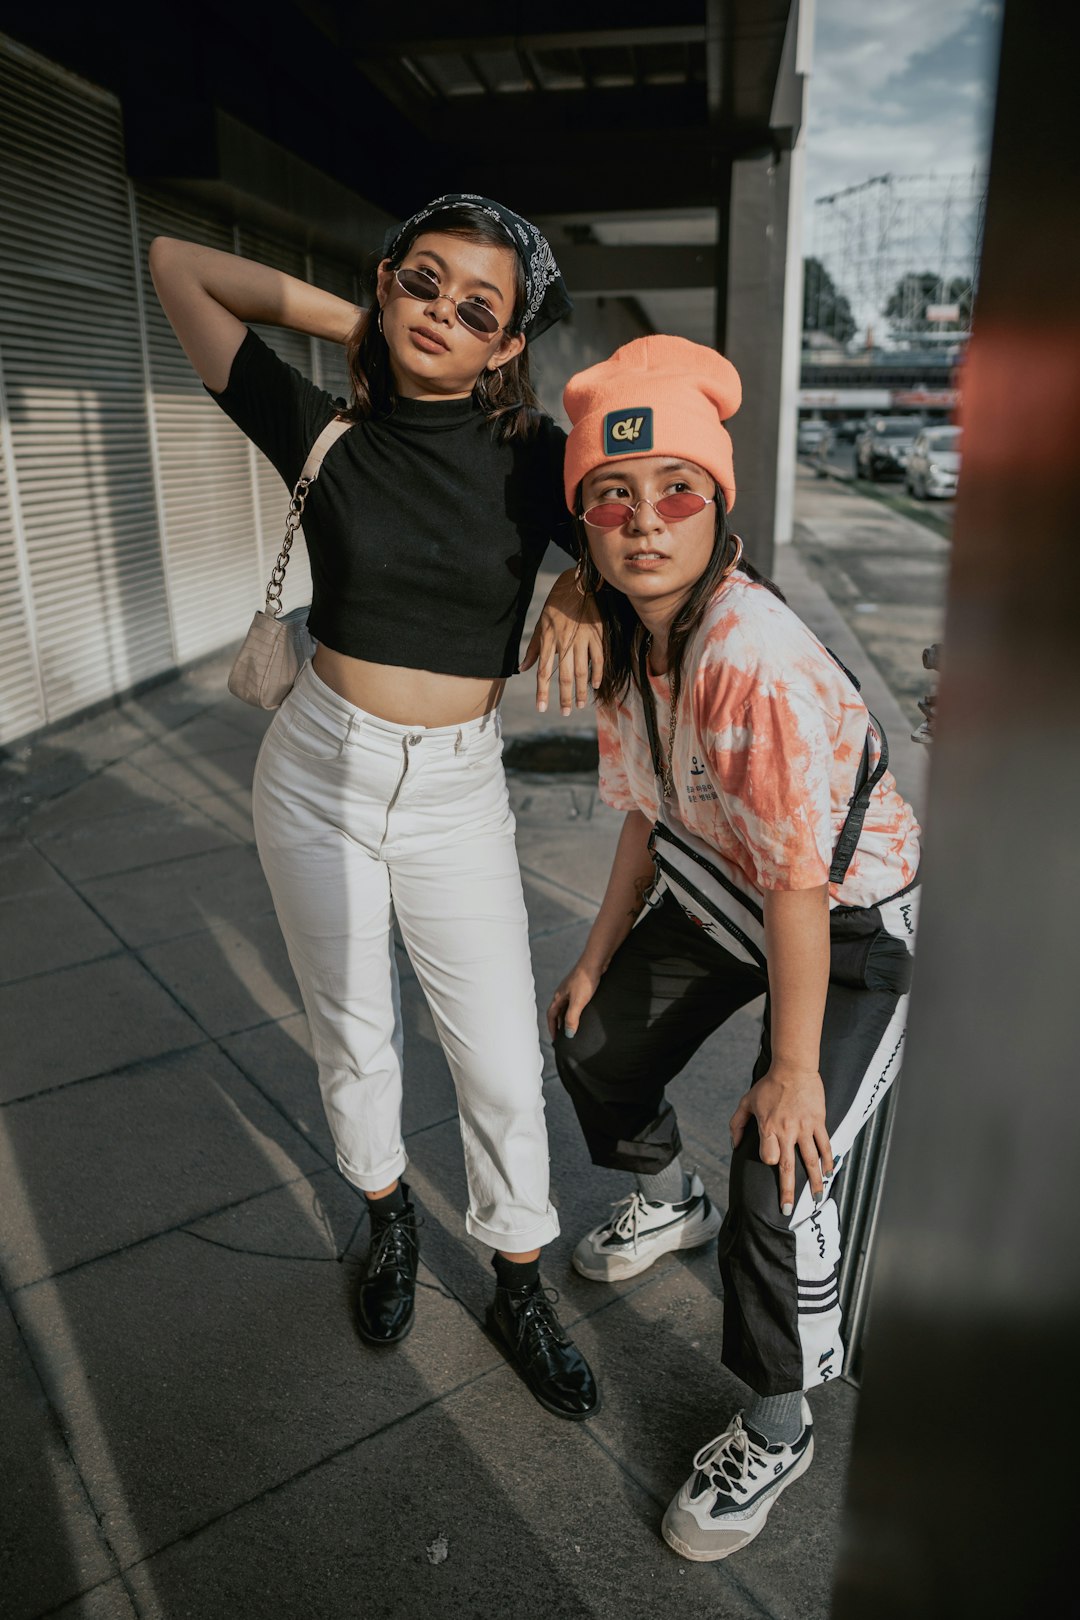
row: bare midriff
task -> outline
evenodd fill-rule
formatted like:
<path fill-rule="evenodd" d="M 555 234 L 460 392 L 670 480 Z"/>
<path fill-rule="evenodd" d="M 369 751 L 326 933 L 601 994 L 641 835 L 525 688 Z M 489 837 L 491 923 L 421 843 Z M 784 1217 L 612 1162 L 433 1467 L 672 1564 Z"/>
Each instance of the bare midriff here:
<path fill-rule="evenodd" d="M 464 724 L 489 712 L 498 705 L 505 683 L 504 679 L 463 677 L 398 666 L 374 663 L 342 654 L 319 644 L 312 665 L 321 681 L 357 708 L 392 723 L 430 728 Z"/>

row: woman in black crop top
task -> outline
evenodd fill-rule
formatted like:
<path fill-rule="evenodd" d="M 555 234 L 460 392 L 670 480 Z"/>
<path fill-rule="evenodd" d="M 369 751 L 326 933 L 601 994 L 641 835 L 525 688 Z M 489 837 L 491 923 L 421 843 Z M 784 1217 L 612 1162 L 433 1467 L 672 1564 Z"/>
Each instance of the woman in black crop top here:
<path fill-rule="evenodd" d="M 413 1325 L 418 1247 L 401 1130 L 402 1024 L 392 924 L 395 915 L 454 1078 L 469 1188 L 466 1228 L 496 1251 L 491 1325 L 535 1397 L 553 1414 L 580 1420 L 599 1408 L 590 1367 L 563 1331 L 539 1280 L 539 1248 L 559 1232 L 550 1200 L 540 1053 L 526 919 L 501 756 L 498 701 L 511 673 L 538 567 L 550 538 L 576 553 L 561 490 L 564 434 L 538 408 L 528 380 L 526 343 L 570 308 L 551 250 L 535 227 L 490 198 L 440 197 L 397 231 L 379 267 L 376 300 L 367 312 L 266 266 L 162 237 L 151 244 L 150 271 L 179 340 L 211 394 L 293 487 L 314 441 L 339 412 L 334 399 L 278 359 L 244 323 L 265 322 L 346 344 L 353 384 L 349 431 L 330 449 L 303 516 L 314 590 L 309 625 L 319 646 L 269 727 L 256 767 L 252 804 L 258 848 L 308 1016 L 323 1098 L 343 1174 L 367 1198 L 372 1237 L 355 1304 L 362 1337 L 378 1345 L 399 1342 Z M 557 650 L 563 711 L 603 673 L 595 616 L 566 571 L 549 598 L 525 663 L 537 662 L 541 709 Z"/>

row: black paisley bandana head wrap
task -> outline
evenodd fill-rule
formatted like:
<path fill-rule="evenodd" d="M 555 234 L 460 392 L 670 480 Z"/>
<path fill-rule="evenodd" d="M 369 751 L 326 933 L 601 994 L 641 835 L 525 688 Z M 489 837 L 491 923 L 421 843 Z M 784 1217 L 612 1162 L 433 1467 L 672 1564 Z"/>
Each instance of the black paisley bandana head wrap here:
<path fill-rule="evenodd" d="M 418 233 L 416 228 L 446 211 L 461 206 L 468 206 L 488 215 L 500 225 L 517 253 L 523 266 L 526 284 L 526 301 L 517 329 L 531 340 L 566 315 L 573 307 L 549 244 L 537 228 L 515 212 L 492 199 L 474 194 L 454 193 L 438 197 L 386 234 L 383 251 L 386 258 L 394 259 L 405 240 Z"/>

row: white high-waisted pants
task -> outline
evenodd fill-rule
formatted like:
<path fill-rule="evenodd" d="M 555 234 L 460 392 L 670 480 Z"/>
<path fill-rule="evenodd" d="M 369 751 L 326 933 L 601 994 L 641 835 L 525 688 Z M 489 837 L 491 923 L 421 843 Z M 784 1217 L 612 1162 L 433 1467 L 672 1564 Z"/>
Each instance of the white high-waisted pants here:
<path fill-rule="evenodd" d="M 257 845 L 310 1025 L 323 1100 L 343 1175 L 361 1190 L 377 1191 L 400 1177 L 408 1162 L 401 1135 L 402 1029 L 391 910 L 428 1001 L 456 1088 L 469 1189 L 468 1229 L 476 1238 L 513 1254 L 544 1245 L 560 1230 L 549 1197 L 549 1167 L 534 982 L 497 712 L 463 725 L 429 729 L 396 725 L 368 715 L 334 693 L 307 664 L 267 732 L 256 766 L 252 797 Z"/>

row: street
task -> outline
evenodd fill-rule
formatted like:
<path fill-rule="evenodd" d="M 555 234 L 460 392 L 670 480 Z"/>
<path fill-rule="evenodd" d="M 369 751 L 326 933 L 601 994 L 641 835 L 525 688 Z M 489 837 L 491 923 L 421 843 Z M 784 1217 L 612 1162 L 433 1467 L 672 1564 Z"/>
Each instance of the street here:
<path fill-rule="evenodd" d="M 813 578 L 825 587 L 833 603 L 876 665 L 914 728 L 923 719 L 917 705 L 935 679 L 922 668 L 922 649 L 942 638 L 945 593 L 951 546 L 942 529 L 951 514 L 953 502 L 913 502 L 897 484 L 845 483 L 836 478 L 819 476 L 803 459 L 797 475 L 794 547 Z"/>

